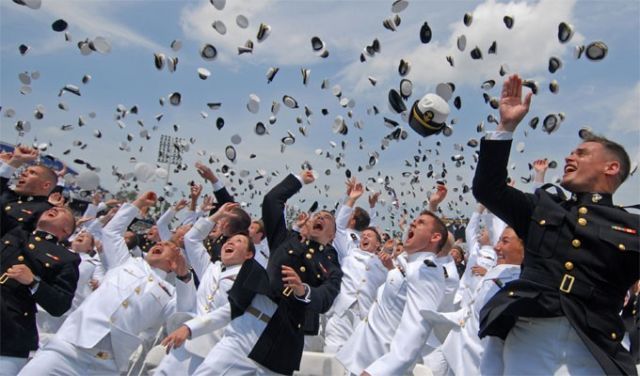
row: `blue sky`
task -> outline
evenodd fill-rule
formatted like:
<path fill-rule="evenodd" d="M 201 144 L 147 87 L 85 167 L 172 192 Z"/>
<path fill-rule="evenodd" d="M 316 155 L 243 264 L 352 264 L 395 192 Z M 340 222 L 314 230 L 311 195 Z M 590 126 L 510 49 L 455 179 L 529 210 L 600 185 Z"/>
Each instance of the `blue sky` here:
<path fill-rule="evenodd" d="M 72 164 L 77 157 L 101 168 L 101 185 L 116 191 L 119 186 L 111 172 L 113 165 L 122 173 L 133 172 L 137 162 L 155 163 L 161 133 L 196 140 L 182 157 L 189 168 L 170 178 L 179 189 L 169 201 L 178 198 L 189 180 L 199 180 L 192 163 L 215 157 L 214 169 L 227 164 L 235 174 L 224 178 L 254 215 L 259 213 L 260 195 L 290 171 L 297 172 L 306 159 L 320 175 L 314 187 L 307 187 L 290 203 L 306 210 L 314 200 L 331 208 L 343 195 L 346 168 L 372 189 L 385 191 L 380 181 L 388 175 L 403 207 L 418 209 L 436 180 L 426 176 L 429 163 L 438 174 L 446 167 L 451 207 L 444 207 L 447 216 L 468 215 L 473 206 L 473 196 L 453 191 L 471 183 L 474 149 L 465 146 L 470 138 L 480 138 L 475 125 L 484 120 L 486 130 L 495 127 L 485 119 L 498 113 L 483 102 L 481 83 L 491 78 L 499 83 L 488 94 L 498 97 L 502 79 L 498 73 L 501 65 L 539 83 L 540 93 L 534 97 L 531 112 L 515 134 L 515 143 L 525 142 L 524 153 L 512 150 L 512 173 L 522 190 L 533 189 L 519 180 L 529 174 L 527 163 L 542 156 L 557 161 L 561 167 L 548 173 L 549 182 L 560 176 L 564 157 L 579 141 L 576 131 L 585 125 L 624 144 L 635 163 L 639 161 L 640 75 L 640 4 L 636 1 L 411 1 L 399 15 L 403 21 L 394 33 L 382 27 L 383 20 L 392 16 L 391 1 L 228 1 L 223 11 L 217 10 L 207 1 L 42 1 L 42 7 L 36 11 L 6 0 L 0 2 L 1 141 L 14 142 L 19 138 L 14 128 L 17 120 L 30 121 L 32 129 L 19 142 L 51 142 L 47 152 L 59 156 L 69 148 L 71 153 L 61 157 L 81 172 L 85 167 Z M 463 105 L 459 111 L 452 106 L 449 121 L 455 121 L 453 136 L 418 137 L 387 105 L 387 92 L 401 81 L 397 69 L 400 59 L 410 60 L 414 90 L 408 104 L 433 91 L 439 82 L 454 82 Z M 574 46 L 601 40 L 609 47 L 607 58 L 599 62 L 573 58 Z M 563 112 L 566 117 L 559 130 L 550 135 L 526 126 L 531 117 Z M 107 37 L 113 47 L 109 54 L 80 55 L 76 42 L 99 36 Z M 395 119 L 409 132 L 409 139 L 392 142 L 382 151 L 381 140 L 392 131 L 384 126 L 383 116 Z M 616 201 L 621 204 L 636 204 L 640 199 L 637 173 L 619 191 Z M 275 124 L 269 126 L 269 135 L 259 136 L 252 131 L 257 122 L 268 123 L 272 101 L 281 103 Z M 154 68 L 153 53 L 180 58 L 175 73 Z M 560 44 L 556 36 L 559 22 L 570 22 L 576 31 L 569 44 Z M 225 159 L 224 150 L 236 133 L 242 137 L 235 164 Z M 127 128 L 120 129 L 115 119 L 117 105 L 138 106 L 139 112 L 121 119 Z M 38 71 L 41 77 L 31 82 L 31 94 L 22 95 L 19 73 Z M 324 60 L 313 53 L 310 40 L 314 35 L 324 40 L 330 56 Z M 362 64 L 358 56 L 377 37 L 382 51 Z M 53 21 L 60 18 L 67 20 L 72 43 L 50 28 Z M 213 61 L 204 61 L 198 51 L 205 42 L 216 46 L 219 56 Z M 333 134 L 330 129 L 337 115 L 343 116 L 350 130 L 346 136 Z M 334 85 L 340 85 L 344 97 L 355 100 L 355 108 L 342 108 L 331 90 Z M 160 105 L 158 100 L 176 91 L 182 94 L 181 106 Z M 429 44 L 421 44 L 418 33 L 425 20 L 434 32 Z M 260 111 L 255 115 L 245 109 L 251 93 L 261 97 Z M 265 179 L 254 181 L 254 191 L 247 188 L 259 168 L 275 176 L 268 186 Z M 256 32 L 261 22 L 271 25 L 271 33 L 262 43 L 256 42 Z M 553 75 L 546 70 L 550 56 L 560 57 L 564 66 Z M 236 49 L 250 39 L 254 40 L 254 53 L 237 56 Z M 301 108 L 292 110 L 282 105 L 282 95 L 294 96 Z M 79 85 L 82 95 L 57 94 L 67 84 Z M 140 189 L 162 189 L 162 178 L 139 184 Z M 387 227 L 392 198 L 383 192 L 386 204 L 381 211 Z M 228 32 L 222 36 L 210 26 L 216 19 L 225 22 Z M 379 156 L 376 166 L 357 172 L 375 151 Z M 297 139 L 281 153 L 281 140 L 290 131 Z M 249 27 L 241 30 L 234 21 L 239 13 L 249 18 Z M 270 66 L 281 69 L 270 85 L 265 75 Z M 468 41 L 463 53 L 456 48 L 456 39 L 463 33 Z M 38 104 L 45 107 L 45 118 L 37 121 L 32 114 Z M 483 60 L 471 60 L 469 53 L 477 45 L 483 52 Z M 139 119 L 151 135 L 150 141 L 139 138 Z M 506 14 L 515 17 L 514 27 L 509 31 L 501 20 Z M 465 164 L 457 168 L 450 158 L 455 154 L 464 154 Z M 203 67 L 212 72 L 207 80 L 199 80 L 196 69 Z M 560 92 L 554 95 L 547 89 L 552 78 L 559 82 Z M 301 68 L 312 70 L 307 87 L 302 84 Z M 465 11 L 475 15 L 470 28 L 461 22 Z M 402 173 L 417 174 L 420 182 L 411 186 Z M 495 39 L 498 47 L 496 56 L 485 53 Z M 117 148 L 132 133 L 128 152 Z M 428 161 L 413 165 L 414 156 L 427 154 Z M 31 47 L 25 56 L 19 55 L 18 46 L 23 43 Z M 178 52 L 169 48 L 174 39 L 184 44 Z M 222 102 L 220 110 L 208 109 L 207 102 Z M 88 145 L 83 151 L 71 144 L 80 139 Z M 216 130 L 216 118 L 225 118 L 224 129 Z M 240 185 L 237 178 L 243 169 L 250 172 Z M 454 56 L 455 68 L 446 63 L 446 55 Z M 374 105 L 382 112 L 376 116 L 367 112 Z M 86 85 L 80 82 L 85 73 L 93 77 Z M 75 124 L 74 130 L 61 131 L 63 124 Z M 329 80 L 328 90 L 319 89 L 324 78 Z M 314 112 L 308 119 L 304 113 L 304 104 Z M 369 75 L 379 80 L 375 87 L 368 82 Z M 5 117 L 7 109 L 15 109 L 15 117 Z M 76 125 L 80 116 L 87 122 L 83 128 Z M 92 135 L 97 128 L 103 133 L 100 140 Z M 57 109 L 60 101 L 67 105 L 68 111 Z M 299 126 L 306 126 L 307 138 L 299 132 Z M 362 121 L 362 130 L 354 126 L 355 121 Z M 345 167 L 334 162 L 339 155 Z M 456 143 L 464 146 L 462 153 L 456 149 Z M 154 116 L 164 114 L 158 123 Z"/>

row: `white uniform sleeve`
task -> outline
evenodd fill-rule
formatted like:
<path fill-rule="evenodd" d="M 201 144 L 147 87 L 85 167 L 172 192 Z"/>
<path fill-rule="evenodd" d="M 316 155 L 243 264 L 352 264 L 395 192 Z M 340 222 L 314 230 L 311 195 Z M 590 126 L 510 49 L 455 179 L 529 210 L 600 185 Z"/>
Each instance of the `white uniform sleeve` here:
<path fill-rule="evenodd" d="M 509 140 L 513 139 L 513 132 L 507 131 L 487 131 L 485 135 L 485 139 L 490 140 Z"/>
<path fill-rule="evenodd" d="M 159 237 L 160 237 L 161 241 L 167 241 L 171 239 L 172 233 L 169 226 L 176 214 L 176 212 L 173 207 L 166 210 L 156 223 Z"/>
<path fill-rule="evenodd" d="M 349 249 L 351 241 L 347 228 L 348 222 L 355 208 L 342 204 L 338 210 L 336 216 L 336 233 L 333 241 L 333 245 L 337 252 L 340 260 L 342 260 L 349 255 Z"/>
<path fill-rule="evenodd" d="M 492 213 L 485 214 L 485 220 L 487 224 L 487 228 L 489 231 L 489 236 L 491 244 L 494 246 L 496 245 L 502 233 L 507 226 L 505 222 L 500 219 Z"/>
<path fill-rule="evenodd" d="M 96 281 L 102 282 L 103 279 L 105 274 L 105 270 L 103 265 L 98 256 L 93 256 L 96 258 L 95 262 L 95 266 L 91 279 L 98 280 Z"/>
<path fill-rule="evenodd" d="M 227 303 L 222 306 L 207 314 L 202 316 L 198 316 L 186 322 L 185 325 L 191 330 L 191 339 L 223 328 L 231 322 L 231 307 L 229 303 Z"/>
<path fill-rule="evenodd" d="M 187 260 L 199 278 L 203 278 L 205 271 L 212 261 L 204 246 L 203 241 L 213 228 L 214 223 L 205 217 L 198 220 L 184 236 L 184 241 L 185 253 Z"/>
<path fill-rule="evenodd" d="M 186 215 L 182 222 L 182 225 L 192 225 L 198 220 L 201 215 L 199 215 L 203 212 L 198 211 L 194 211 L 188 210 Z"/>
<path fill-rule="evenodd" d="M 432 267 L 422 264 L 417 268 L 409 271 L 407 278 L 407 297 L 400 323 L 391 343 L 389 352 L 367 367 L 365 371 L 372 375 L 400 375 L 406 373 L 414 364 L 426 342 L 431 329 L 431 324 L 422 316 L 421 311 L 437 311 L 439 305 L 443 295 L 444 287 L 444 278 L 441 267 Z"/>
<path fill-rule="evenodd" d="M 91 203 L 88 204 L 86 209 L 84 213 L 83 212 L 83 217 L 88 217 L 95 218 L 100 211 L 106 209 L 107 205 L 105 203 L 101 202 L 97 205 L 95 205 Z"/>
<path fill-rule="evenodd" d="M 129 203 L 122 206 L 107 225 L 103 228 L 102 233 L 103 251 L 101 254 L 101 259 L 106 271 L 126 262 L 131 256 L 125 242 L 124 235 L 127 228 L 139 212 L 139 208 Z"/>
<path fill-rule="evenodd" d="M 193 312 L 196 305 L 196 290 L 193 275 L 191 279 L 187 284 L 176 278 L 175 292 L 176 294 L 176 310 L 179 312 Z"/>

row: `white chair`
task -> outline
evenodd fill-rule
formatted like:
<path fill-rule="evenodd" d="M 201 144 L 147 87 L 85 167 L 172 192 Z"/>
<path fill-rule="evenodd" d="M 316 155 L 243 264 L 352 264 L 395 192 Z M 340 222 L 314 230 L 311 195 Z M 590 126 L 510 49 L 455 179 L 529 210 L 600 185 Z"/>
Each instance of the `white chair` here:
<path fill-rule="evenodd" d="M 145 375 L 152 374 L 154 369 L 158 366 L 164 357 L 166 353 L 166 347 L 160 345 L 155 346 L 147 353 L 143 363 L 140 370 L 140 375 Z"/>
<path fill-rule="evenodd" d="M 300 367 L 300 371 L 295 372 L 294 375 L 303 376 L 328 376 L 343 375 L 347 372 L 336 359 L 334 354 L 329 354 L 305 351 L 303 354 Z"/>
<path fill-rule="evenodd" d="M 416 365 L 413 370 L 413 376 L 433 376 L 431 369 L 421 364 L 416 364 Z"/>

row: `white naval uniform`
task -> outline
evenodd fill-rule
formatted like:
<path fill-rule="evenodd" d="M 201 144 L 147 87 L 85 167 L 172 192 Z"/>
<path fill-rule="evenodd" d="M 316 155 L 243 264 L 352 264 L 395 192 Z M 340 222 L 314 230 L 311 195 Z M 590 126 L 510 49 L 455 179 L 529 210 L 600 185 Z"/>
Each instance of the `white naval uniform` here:
<path fill-rule="evenodd" d="M 475 276 L 472 271 L 472 267 L 478 265 L 483 267 L 488 270 L 495 266 L 497 257 L 493 246 L 481 246 L 478 242 L 480 235 L 480 220 L 482 218 L 488 231 L 491 244 L 495 244 L 501 233 L 495 233 L 503 222 L 491 214 L 482 215 L 478 212 L 474 212 L 469 220 L 466 229 L 466 236 L 468 247 L 468 258 L 465 270 L 460 279 L 460 285 L 453 302 L 461 307 L 467 305 L 472 298 L 473 293 L 483 276 Z"/>
<path fill-rule="evenodd" d="M 356 325 L 366 317 L 375 298 L 376 292 L 386 279 L 387 271 L 376 254 L 364 251 L 359 248 L 355 248 L 343 260 L 341 267 L 344 274 L 341 283 L 340 292 L 328 314 L 330 317 L 326 327 L 324 353 L 336 353 L 352 334 Z"/>
<path fill-rule="evenodd" d="M 489 270 L 478 285 L 472 300 L 455 315 L 452 319 L 457 321 L 442 346 L 442 351 L 450 368 L 455 375 L 476 375 L 481 373 L 480 364 L 488 338 L 482 340 L 478 337 L 479 325 L 479 313 L 484 305 L 504 284 L 518 278 L 520 274 L 520 265 L 501 264 Z"/>
<path fill-rule="evenodd" d="M 366 318 L 359 323 L 351 336 L 337 354 L 336 358 L 352 374 L 359 375 L 371 363 L 389 351 L 389 346 L 400 321 L 406 298 L 406 281 L 407 257 L 404 253 L 395 258 L 396 267 L 388 272 L 385 282 L 377 291 L 376 299 L 372 305 Z"/>
<path fill-rule="evenodd" d="M 182 298 L 195 294 L 193 283 L 185 284 L 179 281 L 175 288 L 165 281 L 166 272 L 153 268 L 144 259 L 131 257 L 127 250 L 123 235 L 127 227 L 138 213 L 138 208 L 130 204 L 124 204 L 103 230 L 104 250 L 101 255 L 103 263 L 109 266 L 102 283 L 66 320 L 58 332 L 45 347 L 39 350 L 33 359 L 23 369 L 20 375 L 41 375 L 45 369 L 47 374 L 74 375 L 101 374 L 116 374 L 127 370 L 130 356 L 142 342 L 139 336 L 144 331 L 157 330 L 176 309 L 176 304 L 183 310 L 185 305 Z"/>
<path fill-rule="evenodd" d="M 338 209 L 335 216 L 336 232 L 332 245 L 337 251 L 340 264 L 342 265 L 344 258 L 350 254 L 352 250 L 359 247 L 360 239 L 360 233 L 347 227 L 350 218 L 355 208 L 342 204 Z"/>
<path fill-rule="evenodd" d="M 38 309 L 36 319 L 39 337 L 39 347 L 44 346 L 51 336 L 57 332 L 64 321 L 93 291 L 89 282 L 94 279 L 100 282 L 103 279 L 105 272 L 102 266 L 100 258 L 98 254 L 92 256 L 86 253 L 80 253 L 79 276 L 77 287 L 74 296 L 71 307 L 66 313 L 59 317 L 52 316 L 38 305 Z"/>
<path fill-rule="evenodd" d="M 267 264 L 269 259 L 270 251 L 266 237 L 262 241 L 256 244 L 254 242 L 255 250 L 256 250 L 254 258 L 263 268 L 267 269 Z"/>
<path fill-rule="evenodd" d="M 193 375 L 236 375 L 275 374 L 247 357 L 255 345 L 268 323 L 246 313 L 231 320 L 231 307 L 228 303 L 204 316 L 197 316 L 184 324 L 190 329 L 192 339 L 220 329 L 225 328 L 223 337 L 208 354 Z M 252 299 L 251 306 L 258 310 L 267 316 L 272 317 L 277 308 L 276 304 L 266 296 L 258 294 Z"/>
<path fill-rule="evenodd" d="M 390 344 L 389 352 L 365 368 L 365 371 L 372 375 L 400 375 L 411 371 L 419 357 L 429 335 L 431 331 L 431 325 L 423 316 L 422 311 L 432 310 L 436 312 L 444 296 L 445 284 L 444 274 L 441 266 L 435 263 L 435 253 L 423 251 L 409 254 L 406 273 L 407 285 L 407 291 L 406 300 L 399 325 Z"/>
<path fill-rule="evenodd" d="M 220 261 L 211 264 L 210 258 L 204 246 L 203 242 L 215 224 L 207 218 L 200 218 L 184 236 L 185 253 L 189 263 L 200 280 L 200 284 L 187 315 L 182 315 L 181 321 L 198 316 L 203 316 L 228 303 L 227 293 L 232 286 L 236 276 L 240 269 L 241 264 L 224 268 Z M 188 375 L 193 374 L 212 348 L 222 338 L 223 332 L 219 329 L 186 341 L 184 345 L 174 349 L 165 357 L 154 371 L 154 375 Z M 181 315 L 176 314 L 173 320 L 177 327 L 180 323 L 175 320 Z"/>
<path fill-rule="evenodd" d="M 422 351 L 423 364 L 432 370 L 434 376 L 447 374 L 448 367 L 444 356 L 441 350 L 441 346 L 451 329 L 451 324 L 447 322 L 443 323 L 441 319 L 435 320 L 431 320 L 427 318 L 431 326 L 432 330 Z M 437 310 L 438 313 L 449 312 L 455 310 L 454 300 L 459 284 L 459 277 L 454 259 L 449 255 L 441 257 L 436 257 L 435 261 L 442 270 L 445 278 L 445 288 L 443 297 Z"/>

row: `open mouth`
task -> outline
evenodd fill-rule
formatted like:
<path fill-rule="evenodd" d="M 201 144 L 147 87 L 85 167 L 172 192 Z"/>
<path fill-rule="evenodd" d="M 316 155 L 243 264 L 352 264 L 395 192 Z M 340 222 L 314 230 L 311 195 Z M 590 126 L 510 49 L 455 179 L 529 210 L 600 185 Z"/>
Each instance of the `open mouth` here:
<path fill-rule="evenodd" d="M 564 169 L 564 174 L 573 172 L 577 170 L 577 167 L 572 165 L 566 165 Z"/>
<path fill-rule="evenodd" d="M 234 251 L 235 250 L 231 247 L 227 247 L 222 250 L 224 254 L 232 254 Z"/>
<path fill-rule="evenodd" d="M 323 224 L 319 223 L 315 223 L 312 228 L 314 229 L 312 230 L 317 230 L 322 231 L 324 228 Z"/>
<path fill-rule="evenodd" d="M 369 246 L 370 242 L 366 240 L 363 240 L 362 244 L 363 248 L 367 248 Z"/>
<path fill-rule="evenodd" d="M 157 246 L 159 247 L 153 247 L 150 251 L 151 254 L 154 255 L 158 255 L 162 254 L 162 250 L 161 247 Z"/>
<path fill-rule="evenodd" d="M 414 237 L 414 232 L 415 231 L 411 230 L 407 233 L 407 240 L 412 239 L 413 235 Z"/>

